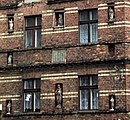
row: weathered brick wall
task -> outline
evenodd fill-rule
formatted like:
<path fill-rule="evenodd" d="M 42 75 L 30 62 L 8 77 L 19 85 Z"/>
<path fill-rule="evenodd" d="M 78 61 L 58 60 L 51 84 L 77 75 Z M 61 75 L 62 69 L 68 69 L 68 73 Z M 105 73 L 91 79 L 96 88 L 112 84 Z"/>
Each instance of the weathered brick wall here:
<path fill-rule="evenodd" d="M 115 0 L 116 5 L 115 6 L 115 13 L 116 18 L 114 23 L 108 24 L 107 2 L 111 2 L 107 0 L 86 0 L 82 1 L 78 1 L 68 2 L 57 4 L 47 4 L 47 1 L 40 2 L 36 3 L 24 4 L 19 8 L 15 9 L 0 10 L 0 67 L 6 67 L 5 69 L 1 69 L 0 76 L 0 89 L 1 87 L 0 96 L 0 102 L 3 106 L 3 115 L 6 110 L 6 99 L 12 99 L 13 104 L 12 108 L 13 114 L 8 116 L 5 115 L 2 119 L 7 120 L 13 119 L 14 120 L 23 120 L 21 119 L 30 120 L 28 119 L 43 120 L 129 120 L 130 118 L 129 114 L 121 113 L 123 111 L 130 110 L 129 83 L 129 71 L 121 81 L 114 79 L 115 71 L 114 67 L 116 63 L 122 70 L 126 68 L 121 62 L 117 63 L 116 61 L 111 64 L 108 60 L 121 60 L 125 57 L 129 59 L 129 43 L 126 44 L 121 42 L 129 41 L 129 28 L 125 27 L 125 23 L 122 23 L 122 21 L 129 21 L 129 8 L 122 7 L 124 0 Z M 95 114 L 90 111 L 90 113 L 82 114 L 79 113 L 79 104 L 78 91 L 79 81 L 77 77 L 81 75 L 98 75 L 99 101 L 99 110 L 97 114 Z M 78 19 L 78 10 L 91 9 L 93 8 L 98 8 L 98 38 L 99 44 L 93 45 L 89 45 L 83 46 L 79 44 Z M 29 114 L 23 113 L 23 84 L 22 79 L 26 79 L 29 78 L 41 78 L 41 112 L 35 116 Z M 25 25 L 24 16 L 40 15 L 38 14 L 42 14 L 42 47 L 38 49 L 34 50 L 29 50 L 25 49 L 24 36 L 24 27 Z M 59 65 L 52 65 L 52 50 L 57 48 L 65 48 L 67 52 L 67 57 L 66 63 Z M 60 29 L 56 28 L 53 28 L 53 18 L 54 10 L 64 9 L 65 15 L 65 27 Z M 55 109 L 55 83 L 63 83 L 63 109 Z M 116 95 L 116 112 L 114 113 L 109 112 L 109 95 Z M 14 32 L 9 34 L 8 31 L 7 21 L 8 19 L 7 14 L 14 14 Z M 7 66 L 7 52 L 13 51 L 13 66 Z M 108 43 L 115 43 L 115 50 L 112 55 L 109 52 Z M 13 76 L 21 76 L 20 79 L 16 78 L 10 78 Z M 66 75 L 63 73 L 73 73 L 73 75 Z M 69 112 L 73 112 L 73 115 L 63 115 L 66 114 L 72 114 Z M 52 78 L 47 76 L 47 74 L 52 75 Z M 129 70 L 129 65 L 125 66 Z M 125 70 L 123 74 L 124 75 L 127 70 Z M 53 74 L 63 74 L 61 75 L 55 75 Z M 68 78 L 61 78 L 63 77 L 70 77 Z M 3 0 L 2 3 L 6 3 Z M 81 62 L 86 62 L 84 64 Z M 14 80 L 18 80 L 17 82 Z M 62 115 L 55 115 L 60 114 Z"/>

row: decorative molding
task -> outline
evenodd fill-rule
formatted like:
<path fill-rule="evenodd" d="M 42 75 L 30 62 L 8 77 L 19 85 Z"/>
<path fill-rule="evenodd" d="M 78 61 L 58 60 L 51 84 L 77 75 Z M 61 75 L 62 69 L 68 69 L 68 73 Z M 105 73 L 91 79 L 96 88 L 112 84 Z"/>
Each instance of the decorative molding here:
<path fill-rule="evenodd" d="M 21 82 L 22 80 L 22 76 L 12 76 L 8 77 L 0 77 L 0 83 L 4 83 L 15 82 Z"/>
<path fill-rule="evenodd" d="M 73 98 L 78 97 L 78 92 L 64 92 L 63 94 L 63 98 L 66 98 L 64 99 L 69 98 Z M 55 99 L 55 93 L 44 93 L 42 94 L 41 95 L 41 99 Z"/>

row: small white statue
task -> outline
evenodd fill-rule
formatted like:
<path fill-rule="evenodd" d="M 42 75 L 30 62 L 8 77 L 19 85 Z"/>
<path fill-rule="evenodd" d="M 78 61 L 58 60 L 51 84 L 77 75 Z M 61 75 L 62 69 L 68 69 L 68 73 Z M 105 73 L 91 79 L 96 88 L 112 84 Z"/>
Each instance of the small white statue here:
<path fill-rule="evenodd" d="M 12 61 L 13 57 L 11 53 L 8 57 L 8 64 L 12 64 Z"/>
<path fill-rule="evenodd" d="M 13 20 L 14 19 L 10 19 L 9 22 L 9 30 L 13 30 L 14 25 Z"/>
<path fill-rule="evenodd" d="M 109 20 L 113 20 L 114 18 L 114 11 L 110 6 L 108 11 L 109 13 L 108 12 L 109 15 Z"/>
<path fill-rule="evenodd" d="M 7 107 L 7 114 L 10 114 L 11 112 L 11 102 L 9 101 L 6 107 Z"/>
<path fill-rule="evenodd" d="M 63 15 L 61 14 L 59 14 L 58 19 L 58 26 L 63 26 Z"/>
<path fill-rule="evenodd" d="M 110 100 L 111 104 L 111 108 L 110 111 L 114 111 L 114 99 L 112 95 Z"/>
<path fill-rule="evenodd" d="M 58 83 L 57 88 L 55 92 L 56 96 L 56 108 L 61 108 L 62 100 L 62 90 L 60 84 L 59 85 Z"/>

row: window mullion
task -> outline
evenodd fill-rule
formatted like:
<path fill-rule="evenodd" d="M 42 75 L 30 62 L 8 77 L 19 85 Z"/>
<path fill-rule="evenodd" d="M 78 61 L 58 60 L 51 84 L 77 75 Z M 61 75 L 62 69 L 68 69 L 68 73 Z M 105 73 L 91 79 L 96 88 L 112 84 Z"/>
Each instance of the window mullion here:
<path fill-rule="evenodd" d="M 90 88 L 88 91 L 88 110 L 90 110 L 90 101 L 91 103 L 90 96 L 91 96 L 90 93 Z"/>

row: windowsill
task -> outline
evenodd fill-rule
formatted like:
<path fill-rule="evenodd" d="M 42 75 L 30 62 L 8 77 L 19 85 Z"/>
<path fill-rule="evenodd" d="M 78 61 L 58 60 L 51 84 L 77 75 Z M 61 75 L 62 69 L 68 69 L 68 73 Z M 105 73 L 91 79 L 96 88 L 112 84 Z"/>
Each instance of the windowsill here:
<path fill-rule="evenodd" d="M 25 47 L 24 50 L 31 50 L 42 49 L 42 47 Z"/>
<path fill-rule="evenodd" d="M 113 19 L 112 20 L 108 20 L 108 24 L 112 24 L 117 20 Z"/>
<path fill-rule="evenodd" d="M 53 115 L 51 116 L 58 115 L 65 115 L 80 114 L 105 114 L 120 113 L 129 113 L 129 111 L 124 111 L 126 110 L 122 111 L 103 111 L 95 110 L 92 110 L 88 111 L 78 111 L 66 112 L 56 113 L 50 112 L 52 113 L 46 112 L 36 112 L 22 113 L 17 112 L 19 113 L 13 113 L 9 114 L 3 113 L 2 116 L 5 117 L 12 117 L 27 116 L 34 116 L 39 118 L 40 117 L 46 115 L 50 115 L 48 116 Z"/>
<path fill-rule="evenodd" d="M 47 4 L 54 4 L 58 3 L 71 2 L 80 1 L 82 0 L 48 0 Z"/>
<path fill-rule="evenodd" d="M 25 6 L 27 4 L 30 4 L 42 2 L 43 1 L 39 0 L 38 1 L 26 2 L 24 2 Z"/>
<path fill-rule="evenodd" d="M 14 113 L 8 114 L 4 113 L 3 116 L 7 117 L 16 116 L 30 116 L 30 115 L 34 116 L 37 115 L 35 116 L 42 115 L 42 112 L 20 112 L 22 113 L 17 112 L 19 113 Z"/>
<path fill-rule="evenodd" d="M 88 114 L 92 113 L 94 114 L 100 111 L 97 110 L 79 110 L 78 113 L 90 113 Z"/>
<path fill-rule="evenodd" d="M 54 26 L 53 29 L 54 30 L 64 29 L 64 26 Z"/>
<path fill-rule="evenodd" d="M 79 43 L 80 46 L 86 46 L 97 45 L 99 43 L 97 42 L 94 43 L 94 42 L 90 43 Z"/>

